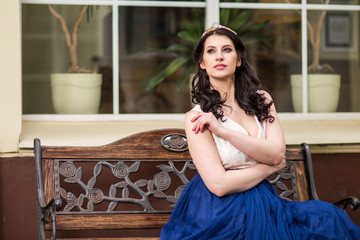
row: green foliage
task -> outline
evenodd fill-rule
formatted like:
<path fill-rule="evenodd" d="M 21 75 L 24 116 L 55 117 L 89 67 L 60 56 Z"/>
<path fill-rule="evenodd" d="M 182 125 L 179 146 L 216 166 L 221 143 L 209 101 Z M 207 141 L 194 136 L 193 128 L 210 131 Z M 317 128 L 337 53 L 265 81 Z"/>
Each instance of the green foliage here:
<path fill-rule="evenodd" d="M 174 55 L 175 59 L 169 62 L 163 62 L 149 74 L 144 81 L 146 90 L 154 90 L 168 77 L 180 70 L 180 76 L 177 81 L 176 87 L 178 91 L 188 83 L 190 75 L 196 72 L 196 65 L 193 61 L 192 54 L 204 30 L 204 15 L 202 10 L 194 9 L 192 20 L 185 19 L 181 25 L 181 30 L 177 35 L 182 43 L 176 43 L 169 46 L 165 51 Z M 232 9 L 221 9 L 220 14 L 220 24 L 228 27 L 234 30 L 242 40 L 245 45 L 263 41 L 267 39 L 268 35 L 254 35 L 266 26 L 270 21 L 265 21 L 257 23 L 250 19 L 250 11 L 246 10 Z M 157 52 L 164 51 L 164 49 L 156 50 Z"/>

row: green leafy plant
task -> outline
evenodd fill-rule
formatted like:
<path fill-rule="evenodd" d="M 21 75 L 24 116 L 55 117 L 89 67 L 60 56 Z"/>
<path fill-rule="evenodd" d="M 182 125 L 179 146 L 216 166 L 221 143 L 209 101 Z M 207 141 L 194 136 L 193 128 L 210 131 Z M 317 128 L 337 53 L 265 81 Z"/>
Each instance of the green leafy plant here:
<path fill-rule="evenodd" d="M 203 20 L 204 16 L 203 11 L 196 9 L 191 20 L 186 19 L 182 22 L 181 31 L 176 34 L 181 41 L 181 42 L 170 45 L 168 48 L 164 49 L 151 50 L 151 51 L 166 52 L 176 56 L 172 61 L 165 61 L 160 64 L 149 74 L 145 80 L 145 90 L 154 90 L 170 76 L 179 71 L 180 74 L 176 84 L 176 89 L 178 90 L 185 86 L 188 83 L 190 75 L 196 72 L 196 66 L 193 61 L 192 57 L 192 53 L 196 46 L 204 30 Z M 265 40 L 269 37 L 265 35 L 254 36 L 254 33 L 257 33 L 267 25 L 269 21 L 265 21 L 257 23 L 251 19 L 251 12 L 246 10 L 244 12 L 237 9 L 222 9 L 220 12 L 220 24 L 227 26 L 234 30 L 242 40 L 245 45 Z"/>

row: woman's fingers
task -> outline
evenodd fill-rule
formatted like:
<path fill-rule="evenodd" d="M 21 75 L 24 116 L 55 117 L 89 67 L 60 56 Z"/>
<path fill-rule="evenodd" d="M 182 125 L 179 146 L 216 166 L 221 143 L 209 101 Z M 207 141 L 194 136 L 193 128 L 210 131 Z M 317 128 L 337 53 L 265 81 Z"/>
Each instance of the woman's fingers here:
<path fill-rule="evenodd" d="M 200 132 L 203 132 L 207 126 L 206 122 L 204 122 L 200 120 L 199 120 L 196 122 L 195 123 L 193 130 L 196 134 Z"/>
<path fill-rule="evenodd" d="M 219 124 L 217 120 L 213 114 L 209 112 L 209 113 L 200 112 L 194 116 L 191 120 L 194 124 L 193 129 L 194 133 L 204 132 L 207 128 L 208 129 L 211 131 L 212 131 L 219 128 Z"/>
<path fill-rule="evenodd" d="M 197 113 L 191 120 L 191 122 L 195 122 L 200 116 L 200 113 Z"/>
<path fill-rule="evenodd" d="M 192 129 L 194 132 L 196 134 L 200 132 L 203 132 L 207 127 L 209 123 L 209 118 L 208 113 L 198 113 L 198 114 L 194 116 L 191 120 L 194 124 L 193 128 Z"/>

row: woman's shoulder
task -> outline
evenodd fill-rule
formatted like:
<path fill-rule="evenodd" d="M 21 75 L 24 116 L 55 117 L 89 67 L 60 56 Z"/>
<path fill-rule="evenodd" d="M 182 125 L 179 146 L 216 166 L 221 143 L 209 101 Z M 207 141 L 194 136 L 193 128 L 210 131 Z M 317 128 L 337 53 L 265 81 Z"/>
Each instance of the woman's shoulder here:
<path fill-rule="evenodd" d="M 204 112 L 201 109 L 200 105 L 195 105 L 194 107 L 187 112 L 185 114 L 185 124 L 189 122 L 190 122 L 191 119 L 199 112 Z"/>
<path fill-rule="evenodd" d="M 185 113 L 187 114 L 184 115 L 188 115 L 191 114 L 192 116 L 192 113 L 203 112 L 200 106 L 201 105 L 196 104 L 198 105 L 195 105 L 192 109 Z"/>

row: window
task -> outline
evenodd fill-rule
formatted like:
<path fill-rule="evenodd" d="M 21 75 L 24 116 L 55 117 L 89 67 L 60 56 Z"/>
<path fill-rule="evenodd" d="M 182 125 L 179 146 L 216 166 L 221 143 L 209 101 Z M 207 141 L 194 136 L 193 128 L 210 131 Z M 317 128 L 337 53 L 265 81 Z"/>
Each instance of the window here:
<path fill-rule="evenodd" d="M 152 78 L 167 64 L 183 55 L 185 51 L 163 51 L 170 46 L 188 46 L 189 42 L 179 37 L 178 33 L 191 27 L 202 32 L 206 27 L 218 22 L 231 27 L 238 27 L 239 35 L 247 46 L 249 60 L 273 97 L 279 113 L 310 112 L 360 112 L 360 82 L 358 77 L 360 73 L 359 52 L 359 21 L 360 1 L 356 0 L 339 1 L 333 0 L 328 4 L 322 0 L 296 1 L 298 0 L 218 1 L 106 1 L 81 0 L 70 2 L 58 0 L 22 0 L 23 91 L 23 117 L 37 119 L 44 115 L 52 114 L 52 119 L 57 119 L 53 101 L 50 77 L 52 73 L 64 72 L 68 70 L 70 63 L 65 36 L 61 24 L 49 10 L 48 4 L 67 21 L 70 32 L 81 7 L 88 4 L 88 8 L 78 31 L 78 66 L 100 73 L 102 78 L 101 93 L 98 106 L 93 114 L 104 114 L 118 117 L 123 114 L 154 113 L 184 113 L 191 108 L 188 81 L 184 76 L 191 76 L 191 69 L 184 65 L 164 80 L 160 78 Z M 313 75 L 328 77 L 332 73 L 338 74 L 333 83 L 325 88 L 331 92 L 325 96 L 325 90 L 319 89 L 329 80 L 317 80 L 313 83 Z M 334 105 L 324 109 L 322 101 Z M 318 30 L 318 23 L 323 23 L 322 28 Z M 84 119 L 91 118 L 91 115 L 84 115 Z M 190 21 L 192 25 L 186 25 L 186 21 Z M 161 82 L 158 86 L 154 83 Z"/>
<path fill-rule="evenodd" d="M 53 82 L 53 73 L 62 73 L 67 72 L 71 64 L 70 60 L 77 54 L 77 61 L 81 70 L 94 71 L 101 74 L 102 80 L 100 102 L 96 112 L 89 112 L 102 114 L 135 113 L 183 113 L 191 106 L 189 102 L 181 99 L 190 99 L 188 85 L 178 86 L 178 79 L 184 78 L 176 72 L 157 87 L 148 89 L 148 78 L 158 65 L 176 58 L 175 53 L 164 51 L 170 44 L 190 44 L 177 36 L 178 32 L 187 30 L 183 20 L 197 19 L 198 35 L 204 30 L 204 13 L 203 4 L 188 2 L 176 4 L 180 7 L 171 7 L 174 3 L 169 5 L 169 2 L 158 2 L 149 6 L 133 6 L 134 2 L 109 6 L 93 5 L 67 5 L 53 0 L 52 4 L 38 4 L 24 3 L 22 8 L 23 24 L 23 114 L 37 114 L 70 113 L 56 107 L 54 87 L 69 84 Z M 81 23 L 77 32 L 77 49 L 75 53 L 69 54 L 66 39 L 72 37 L 71 32 L 77 21 Z M 83 18 L 79 18 L 79 12 L 87 6 Z M 69 37 L 64 32 L 64 22 L 69 30 Z M 61 95 L 62 100 L 70 99 Z M 192 48 L 187 53 L 190 57 Z M 85 4 L 92 1 L 81 1 Z M 189 80 L 190 72 L 187 77 L 185 81 Z M 78 83 L 75 88 L 80 88 Z M 71 107 L 76 103 L 70 103 Z M 113 27 L 114 21 L 117 26 Z"/>

